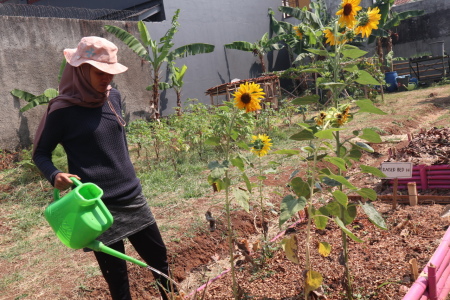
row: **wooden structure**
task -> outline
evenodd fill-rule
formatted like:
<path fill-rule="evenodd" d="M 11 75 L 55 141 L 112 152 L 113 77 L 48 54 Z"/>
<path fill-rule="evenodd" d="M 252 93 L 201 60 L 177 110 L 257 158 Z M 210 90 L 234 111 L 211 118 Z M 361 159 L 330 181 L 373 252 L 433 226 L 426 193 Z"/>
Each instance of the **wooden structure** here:
<path fill-rule="evenodd" d="M 444 56 L 429 56 L 411 59 L 403 61 L 398 61 L 394 62 L 394 71 L 396 71 L 398 76 L 409 75 L 417 78 L 419 82 L 427 82 L 440 81 L 443 77 L 447 77 L 450 72 L 449 70 L 450 66 L 450 60 L 448 55 Z"/>
<path fill-rule="evenodd" d="M 217 106 L 222 105 L 223 100 L 230 101 L 234 92 L 238 89 L 240 85 L 246 82 L 252 82 L 260 85 L 265 92 L 266 98 L 261 100 L 261 106 L 263 109 L 267 106 L 267 102 L 274 109 L 278 109 L 278 99 L 281 95 L 281 91 L 279 77 L 276 75 L 269 75 L 256 78 L 253 78 L 236 81 L 222 84 L 211 88 L 206 91 L 206 94 L 210 96 L 211 100 L 211 105 Z"/>

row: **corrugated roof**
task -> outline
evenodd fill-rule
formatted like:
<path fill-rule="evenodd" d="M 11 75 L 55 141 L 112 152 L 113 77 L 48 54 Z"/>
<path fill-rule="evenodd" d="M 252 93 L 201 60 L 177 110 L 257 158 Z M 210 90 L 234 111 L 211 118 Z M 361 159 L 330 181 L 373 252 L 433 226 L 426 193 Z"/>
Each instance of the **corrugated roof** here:
<path fill-rule="evenodd" d="M 225 91 L 231 87 L 235 87 L 235 88 L 239 87 L 239 85 L 244 83 L 248 81 L 257 83 L 275 80 L 279 80 L 277 75 L 269 75 L 267 76 L 261 76 L 261 77 L 245 79 L 237 81 L 226 83 L 210 88 L 206 91 L 206 94 L 216 94 Z"/>

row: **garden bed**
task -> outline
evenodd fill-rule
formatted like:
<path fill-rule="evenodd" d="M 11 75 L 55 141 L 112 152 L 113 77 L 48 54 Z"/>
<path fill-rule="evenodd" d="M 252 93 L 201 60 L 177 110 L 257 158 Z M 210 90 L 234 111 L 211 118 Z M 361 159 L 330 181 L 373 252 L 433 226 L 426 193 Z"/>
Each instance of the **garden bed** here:
<path fill-rule="evenodd" d="M 350 265 L 356 299 L 401 299 L 413 282 L 408 260 L 416 258 L 421 271 L 436 249 L 449 225 L 449 219 L 439 217 L 444 209 L 442 205 L 432 204 L 415 206 L 399 205 L 394 211 L 390 203 L 379 201 L 373 203 L 384 217 L 390 230 L 378 229 L 361 213 L 349 227 L 364 243 L 349 242 Z M 19 242 L 7 239 L 21 224 L 16 224 L 12 218 L 6 218 L 14 211 L 5 211 L 4 205 L 1 212 L 2 259 L 1 267 L 5 275 L 2 283 L 9 289 L 2 294 L 1 299 L 108 299 L 108 290 L 102 277 L 98 272 L 93 254 L 70 250 L 62 246 L 43 247 L 55 238 L 47 226 L 40 226 L 38 231 L 31 235 L 28 242 L 33 244 L 32 251 L 24 252 L 14 246 Z M 178 281 L 183 291 L 189 294 L 229 269 L 229 264 L 222 193 L 213 193 L 211 188 L 211 193 L 198 198 L 183 199 L 173 206 L 152 208 L 167 244 L 174 279 Z M 270 203 L 269 240 L 281 235 L 272 245 L 271 255 L 259 269 L 255 269 L 243 256 L 238 256 L 237 278 L 243 294 L 248 299 L 302 299 L 303 283 L 305 223 L 293 219 L 279 229 L 277 213 L 281 199 L 290 192 L 286 185 L 294 167 L 286 163 L 278 168 L 277 174 L 269 174 L 264 186 L 265 198 Z M 379 107 L 389 113 L 383 116 L 357 115 L 352 123 L 355 129 L 369 127 L 374 128 L 381 133 L 383 142 L 371 145 L 376 152 L 364 154 L 361 163 L 378 167 L 381 163 L 390 159 L 389 148 L 400 150 L 408 145 L 407 134 L 413 133 L 416 137 L 422 128 L 428 130 L 433 127 L 447 127 L 450 87 L 437 88 L 395 94 Z M 338 260 L 341 246 L 340 231 L 331 222 L 325 230 L 313 229 L 312 264 L 314 269 L 323 274 L 324 281 L 321 293 L 323 299 L 345 299 L 342 283 L 344 269 Z M 251 246 L 262 236 L 257 210 L 251 210 L 249 214 L 237 209 L 233 211 L 233 224 L 240 242 L 247 241 Z M 151 274 L 147 269 L 130 264 L 130 279 L 134 299 L 158 299 Z M 232 299 L 229 271 L 207 286 L 204 299 Z M 299 242 L 299 265 L 295 265 L 287 259 L 278 242 L 283 237 L 288 224 L 295 224 L 287 233 L 296 235 Z M 370 175 L 353 173 L 351 178 L 356 186 L 374 188 L 379 195 L 388 195 L 393 192 L 386 183 Z M 326 258 L 319 256 L 315 250 L 317 241 L 327 241 L 332 247 L 332 253 Z M 215 231 L 209 231 L 209 223 L 203 215 L 210 210 L 218 223 Z M 439 195 L 448 195 L 449 190 L 424 190 L 420 194 Z M 41 253 L 49 253 L 44 267 L 40 267 L 42 262 L 36 259 Z M 51 190 L 43 181 L 43 188 L 38 192 L 51 195 Z M 14 186 L 3 184 L 2 193 L 10 193 Z M 127 254 L 134 257 L 138 256 L 127 243 Z M 26 186 L 19 186 L 25 194 L 33 191 Z M 193 221 L 200 217 L 204 221 L 193 227 Z M 251 252 L 250 257 L 257 258 L 256 252 Z"/>

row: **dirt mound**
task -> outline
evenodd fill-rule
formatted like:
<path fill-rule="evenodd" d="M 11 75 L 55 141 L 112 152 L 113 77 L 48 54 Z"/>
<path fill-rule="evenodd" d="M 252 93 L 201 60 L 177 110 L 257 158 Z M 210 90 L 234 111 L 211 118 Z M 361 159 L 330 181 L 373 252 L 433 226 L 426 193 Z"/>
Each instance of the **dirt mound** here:
<path fill-rule="evenodd" d="M 413 162 L 415 166 L 419 164 L 434 165 L 450 164 L 450 128 L 437 128 L 435 127 L 429 130 L 421 130 L 418 134 L 414 134 L 409 135 L 410 141 L 407 146 L 396 150 L 392 155 L 392 159 L 395 161 L 408 162 Z"/>

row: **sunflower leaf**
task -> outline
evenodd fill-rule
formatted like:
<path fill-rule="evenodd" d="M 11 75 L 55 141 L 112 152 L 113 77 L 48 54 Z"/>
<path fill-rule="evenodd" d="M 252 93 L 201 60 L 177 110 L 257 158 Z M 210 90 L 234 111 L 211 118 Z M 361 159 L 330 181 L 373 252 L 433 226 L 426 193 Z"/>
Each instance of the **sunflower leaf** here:
<path fill-rule="evenodd" d="M 360 109 L 359 109 L 358 113 L 362 112 L 366 112 L 383 115 L 387 114 L 387 113 L 378 108 L 374 106 L 372 101 L 368 99 L 363 99 L 365 100 L 358 100 L 355 102 L 357 106 L 359 106 Z"/>
<path fill-rule="evenodd" d="M 365 85 L 378 85 L 380 84 L 371 74 L 364 70 L 359 70 L 358 73 L 358 77 L 355 81 L 360 84 Z"/>
<path fill-rule="evenodd" d="M 323 281 L 323 278 L 321 274 L 315 271 L 311 270 L 310 270 L 306 273 L 306 277 L 305 284 L 306 285 L 305 292 L 307 295 L 311 292 L 315 290 L 321 286 Z"/>
<path fill-rule="evenodd" d="M 341 229 L 345 234 L 355 241 L 358 242 L 362 243 L 364 241 L 360 239 L 355 235 L 348 229 L 346 228 L 344 224 L 339 217 L 335 216 L 333 219 L 335 222 Z"/>
<path fill-rule="evenodd" d="M 368 173 L 379 177 L 383 178 L 387 177 L 381 170 L 375 167 L 374 167 L 363 165 L 360 166 L 362 172 L 364 173 Z"/>
<path fill-rule="evenodd" d="M 282 238 L 284 239 L 281 242 L 283 249 L 285 252 L 287 258 L 291 261 L 297 264 L 299 264 L 299 260 L 297 254 L 298 249 L 298 245 L 297 236 L 294 234 Z"/>
<path fill-rule="evenodd" d="M 306 198 L 302 197 L 297 198 L 291 195 L 287 195 L 289 196 L 284 197 L 280 206 L 281 211 L 279 219 L 279 225 L 280 227 L 290 218 L 296 213 L 301 210 L 306 206 Z"/>
<path fill-rule="evenodd" d="M 346 194 L 339 190 L 337 190 L 332 193 L 334 198 L 335 198 L 338 203 L 345 207 L 347 207 L 348 203 L 348 196 Z"/>
<path fill-rule="evenodd" d="M 285 149 L 283 150 L 278 150 L 271 153 L 276 154 L 282 154 L 290 156 L 294 155 L 298 155 L 300 153 L 299 150 L 293 150 Z"/>
<path fill-rule="evenodd" d="M 244 171 L 244 167 L 245 167 L 243 160 L 238 156 L 236 157 L 231 159 L 230 161 L 233 166 L 237 167 L 240 171 Z"/>
<path fill-rule="evenodd" d="M 369 142 L 376 143 L 381 143 L 382 141 L 378 133 L 375 131 L 369 128 L 364 128 L 363 130 L 363 134 L 359 137 Z"/>
<path fill-rule="evenodd" d="M 235 188 L 233 191 L 234 196 L 238 204 L 248 213 L 249 213 L 249 193 L 239 188 Z"/>
<path fill-rule="evenodd" d="M 309 130 L 306 129 L 301 131 L 300 132 L 295 134 L 290 137 L 290 139 L 298 141 L 311 140 L 315 138 L 314 133 Z"/>
<path fill-rule="evenodd" d="M 373 204 L 369 202 L 363 203 L 360 202 L 360 204 L 366 214 L 371 222 L 381 229 L 387 230 L 387 226 L 382 216 L 376 209 L 373 205 Z"/>
<path fill-rule="evenodd" d="M 242 173 L 242 177 L 246 185 L 247 189 L 251 194 L 252 192 L 252 185 L 247 175 L 245 174 L 247 173 Z"/>
<path fill-rule="evenodd" d="M 344 57 L 355 59 L 360 57 L 363 56 L 369 52 L 361 50 L 359 48 L 355 47 L 346 47 L 351 45 L 347 45 L 343 48 L 346 48 L 340 53 L 342 53 Z"/>
<path fill-rule="evenodd" d="M 319 95 L 310 95 L 308 96 L 302 97 L 294 99 L 291 103 L 295 105 L 304 105 L 316 103 L 319 101 Z"/>
<path fill-rule="evenodd" d="M 328 257 L 331 252 L 331 245 L 329 243 L 325 242 L 320 242 L 319 245 L 318 250 L 319 254 L 323 256 L 324 257 Z"/>

